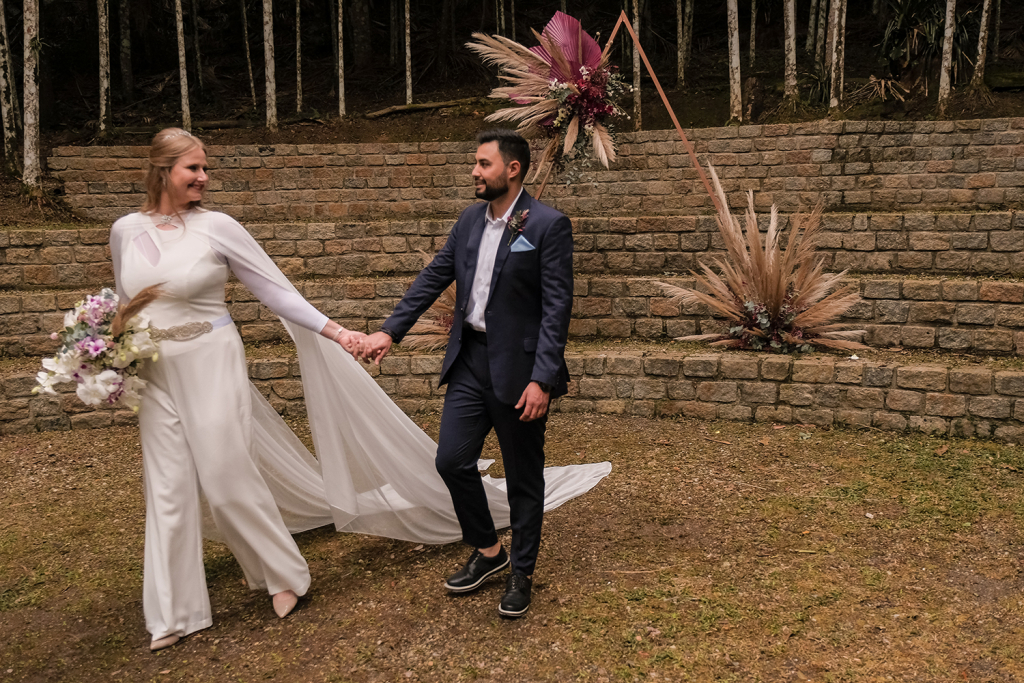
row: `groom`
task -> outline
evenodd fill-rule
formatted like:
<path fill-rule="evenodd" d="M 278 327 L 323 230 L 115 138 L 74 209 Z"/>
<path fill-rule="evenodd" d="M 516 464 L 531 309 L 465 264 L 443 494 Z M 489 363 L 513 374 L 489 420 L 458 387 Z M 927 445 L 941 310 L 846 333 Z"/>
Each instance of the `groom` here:
<path fill-rule="evenodd" d="M 509 556 L 498 540 L 477 466 L 486 435 L 494 428 L 503 456 L 511 515 L 511 572 L 498 612 L 505 617 L 518 618 L 529 610 L 533 573 L 539 548 L 544 502 L 544 439 L 549 399 L 566 394 L 568 374 L 564 358 L 573 294 L 572 226 L 566 216 L 534 199 L 521 188 L 530 164 L 530 149 L 524 137 L 507 129 L 479 133 L 473 175 L 476 197 L 485 200 L 464 210 L 432 263 L 423 270 L 379 331 L 364 340 L 358 355 L 379 362 L 453 280 L 458 284 L 454 321 L 439 381 L 448 384 L 435 465 L 450 491 L 465 543 L 475 548 L 465 566 L 446 580 L 445 587 L 452 593 L 470 592 L 510 564 Z"/>

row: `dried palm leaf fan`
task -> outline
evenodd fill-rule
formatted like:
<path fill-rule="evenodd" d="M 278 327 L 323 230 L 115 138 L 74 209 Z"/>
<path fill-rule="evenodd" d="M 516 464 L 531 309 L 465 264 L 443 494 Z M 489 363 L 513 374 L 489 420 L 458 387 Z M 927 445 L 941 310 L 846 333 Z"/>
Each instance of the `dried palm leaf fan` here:
<path fill-rule="evenodd" d="M 474 41 L 467 44 L 485 63 L 497 65 L 502 79 L 509 84 L 492 90 L 491 97 L 508 100 L 516 105 L 498 110 L 487 117 L 488 121 L 514 122 L 525 137 L 543 135 L 551 138 L 537 165 L 534 180 L 547 164 L 547 173 L 535 196 L 539 199 L 542 195 L 548 178 L 557 161 L 584 162 L 594 158 L 606 168 L 616 157 L 614 137 L 606 122 L 611 117 L 625 114 L 614 102 L 617 97 L 628 90 L 595 40 L 583 31 L 579 21 L 558 11 L 540 34 L 533 32 L 540 45 L 529 48 L 502 36 L 473 33 Z M 412 328 L 401 344 L 410 348 L 435 349 L 444 348 L 454 318 L 455 288 L 452 284 Z"/>
<path fill-rule="evenodd" d="M 820 227 L 821 205 L 809 215 L 793 217 L 785 250 L 780 248 L 780 232 L 777 208 L 772 206 L 768 229 L 763 242 L 754 208 L 753 192 L 749 192 L 744 227 L 730 213 L 724 191 L 713 167 L 709 167 L 718 201 L 718 222 L 729 259 L 716 258 L 713 262 L 719 272 L 701 262 L 702 275 L 693 273 L 697 281 L 708 293 L 657 282 L 668 296 L 687 304 L 702 304 L 729 321 L 729 332 L 679 337 L 678 341 L 705 341 L 717 346 L 779 352 L 808 351 L 817 346 L 836 349 L 866 349 L 866 345 L 854 340 L 865 334 L 864 330 L 849 330 L 847 325 L 831 323 L 861 299 L 854 285 L 835 290 L 847 271 L 836 274 L 824 273 L 824 258 L 816 253 L 814 242 Z"/>

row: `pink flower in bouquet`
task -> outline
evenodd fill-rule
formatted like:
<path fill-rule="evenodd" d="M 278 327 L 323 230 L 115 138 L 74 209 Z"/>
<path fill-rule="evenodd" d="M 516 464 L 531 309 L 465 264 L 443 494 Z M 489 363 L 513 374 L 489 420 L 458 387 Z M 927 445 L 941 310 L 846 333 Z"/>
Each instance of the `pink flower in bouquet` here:
<path fill-rule="evenodd" d="M 86 337 L 76 345 L 78 349 L 90 358 L 95 358 L 106 351 L 107 345 L 105 340 L 92 337 Z"/>

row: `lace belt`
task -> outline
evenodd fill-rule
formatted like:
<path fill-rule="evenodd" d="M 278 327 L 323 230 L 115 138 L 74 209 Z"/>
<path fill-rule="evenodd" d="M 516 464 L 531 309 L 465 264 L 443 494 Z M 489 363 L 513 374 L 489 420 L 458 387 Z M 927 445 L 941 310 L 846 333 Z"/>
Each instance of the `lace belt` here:
<path fill-rule="evenodd" d="M 149 328 L 150 337 L 157 341 L 189 341 L 232 323 L 232 317 L 228 314 L 212 321 L 190 322 L 164 329 L 153 327 Z"/>

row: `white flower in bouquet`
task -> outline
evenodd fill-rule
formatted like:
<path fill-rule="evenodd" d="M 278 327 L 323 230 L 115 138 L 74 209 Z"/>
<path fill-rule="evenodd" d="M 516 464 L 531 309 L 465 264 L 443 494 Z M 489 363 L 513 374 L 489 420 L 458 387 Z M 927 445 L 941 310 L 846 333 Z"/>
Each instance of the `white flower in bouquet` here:
<path fill-rule="evenodd" d="M 110 401 L 112 395 L 119 394 L 122 386 L 122 377 L 115 369 L 107 369 L 96 375 L 83 375 L 76 389 L 76 393 L 81 401 L 87 405 L 96 405 Z"/>
<path fill-rule="evenodd" d="M 116 293 L 104 288 L 99 295 L 90 295 L 65 314 L 64 328 L 50 337 L 62 343 L 54 357 L 43 359 L 44 372 L 39 372 L 33 393 L 57 394 L 54 385 L 72 381 L 77 383 L 76 394 L 86 405 L 120 404 L 137 412 L 140 402 L 139 392 L 147 383 L 136 377 L 145 359 L 156 360 L 158 347 L 149 330 L 149 318 L 140 311 L 160 295 L 160 285 L 145 288 L 126 305 L 120 305 Z"/>

